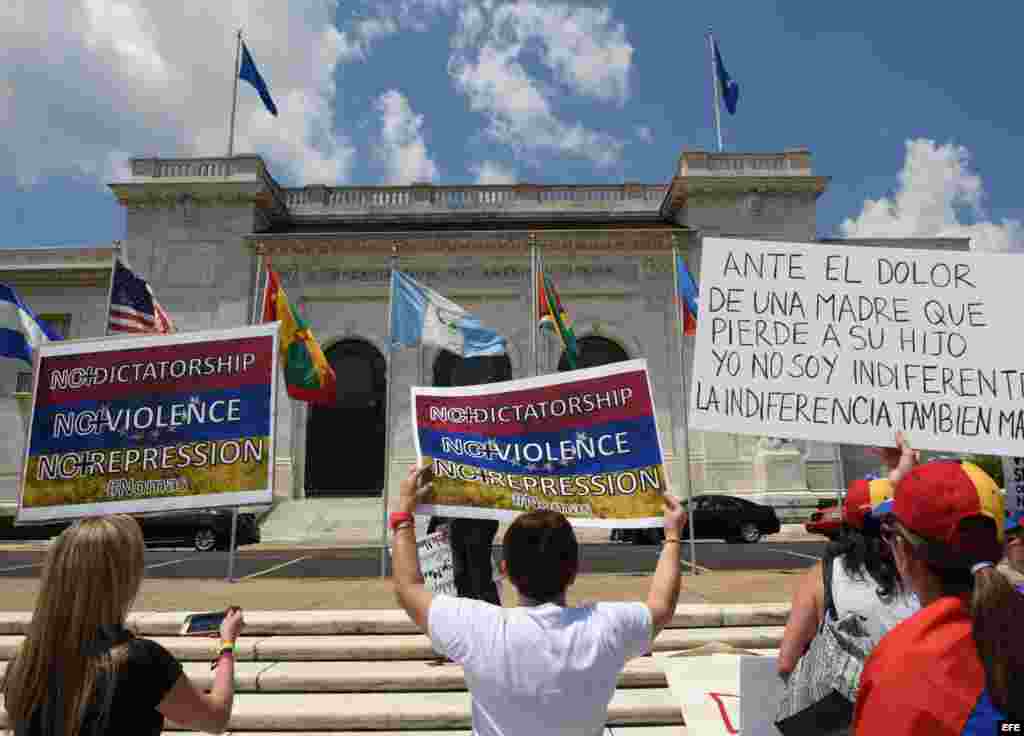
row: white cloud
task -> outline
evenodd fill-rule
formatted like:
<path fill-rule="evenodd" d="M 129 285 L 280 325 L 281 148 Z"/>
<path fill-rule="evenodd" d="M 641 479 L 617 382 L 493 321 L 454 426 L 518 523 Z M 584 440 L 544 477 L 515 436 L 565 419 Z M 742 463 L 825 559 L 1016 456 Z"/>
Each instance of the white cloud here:
<path fill-rule="evenodd" d="M 554 110 L 553 101 L 572 94 L 621 105 L 627 100 L 633 48 L 626 38 L 625 25 L 614 20 L 608 7 L 565 2 L 472 0 L 378 0 L 365 6 L 389 33 L 398 30 L 426 30 L 441 14 L 456 13 L 456 23 L 448 69 L 457 89 L 468 97 L 470 108 L 486 117 L 485 135 L 512 148 L 522 157 L 535 162 L 552 152 L 590 159 L 601 166 L 610 166 L 620 159 L 624 143 L 612 136 L 560 118 Z M 368 20 L 347 22 L 345 34 L 346 60 L 365 59 L 375 38 Z M 553 83 L 547 83 L 527 70 L 528 59 L 549 70 Z"/>
<path fill-rule="evenodd" d="M 553 151 L 589 159 L 602 166 L 611 166 L 620 159 L 624 143 L 610 135 L 561 120 L 552 109 L 552 100 L 563 91 L 548 87 L 529 74 L 522 61 L 530 50 L 541 48 L 541 59 L 570 90 L 601 99 L 626 99 L 626 81 L 632 48 L 624 55 L 615 50 L 609 55 L 619 63 L 609 65 L 599 41 L 617 44 L 624 32 L 620 26 L 610 27 L 610 14 L 587 8 L 572 9 L 565 4 L 541 5 L 530 1 L 492 7 L 467 3 L 460 13 L 460 22 L 448 68 L 457 88 L 467 96 L 471 109 L 487 117 L 486 135 L 530 158 Z M 578 32 L 582 26 L 593 32 L 597 41 L 583 43 Z M 562 49 L 553 48 L 560 42 L 581 55 L 579 63 Z M 558 32 L 559 23 L 567 24 L 568 32 Z"/>
<path fill-rule="evenodd" d="M 505 31 L 520 44 L 526 44 L 535 39 L 541 42 L 543 63 L 556 73 L 559 80 L 578 93 L 602 100 L 624 103 L 628 95 L 628 77 L 634 49 L 626 39 L 625 24 L 613 22 L 610 8 L 528 1 L 501 5 L 495 10 L 493 25 L 500 32 Z"/>
<path fill-rule="evenodd" d="M 365 60 L 369 54 L 372 43 L 377 40 L 398 32 L 398 25 L 395 19 L 385 16 L 364 19 L 353 24 L 351 29 L 339 32 L 341 51 L 339 57 L 342 62 L 347 62 L 357 60 Z"/>
<path fill-rule="evenodd" d="M 515 171 L 498 162 L 492 161 L 483 161 L 483 162 L 472 164 L 470 170 L 476 178 L 476 184 L 485 185 L 500 185 L 513 184 L 517 183 L 517 176 Z"/>
<path fill-rule="evenodd" d="M 253 88 L 240 81 L 235 152 L 257 152 L 268 157 L 280 178 L 331 183 L 347 180 L 355 153 L 348 139 L 334 130 L 335 68 L 348 52 L 345 39 L 332 24 L 337 0 L 298 0 L 286 4 L 269 0 L 236 0 L 231 3 L 183 4 L 144 0 L 9 0 L 0 8 L 0 46 L 6 50 L 0 110 L 5 126 L 5 146 L 0 151 L 0 168 L 13 172 L 23 187 L 50 175 L 74 175 L 100 178 L 121 170 L 125 150 L 137 155 L 223 155 L 226 151 L 236 27 L 245 26 L 247 43 L 278 107 L 279 118 L 269 117 Z"/>
<path fill-rule="evenodd" d="M 646 126 L 637 126 L 635 130 L 637 138 L 643 142 L 648 144 L 653 142 L 653 133 L 650 127 Z"/>
<path fill-rule="evenodd" d="M 841 231 L 845 237 L 970 237 L 972 250 L 1003 251 L 1024 249 L 1024 226 L 1018 220 L 1005 220 L 998 224 L 988 221 L 983 202 L 985 194 L 981 178 L 971 170 L 968 149 L 950 143 L 939 145 L 927 138 L 906 141 L 906 157 L 899 178 L 899 187 L 892 197 L 866 201 L 860 214 L 841 223 Z M 962 222 L 961 213 L 966 213 L 972 222 Z"/>
<path fill-rule="evenodd" d="M 424 116 L 414 113 L 407 99 L 398 90 L 389 90 L 378 97 L 375 106 L 382 118 L 380 140 L 375 149 L 375 154 L 386 166 L 388 184 L 404 184 L 434 181 L 438 176 L 438 166 L 429 156 L 422 132 Z"/>

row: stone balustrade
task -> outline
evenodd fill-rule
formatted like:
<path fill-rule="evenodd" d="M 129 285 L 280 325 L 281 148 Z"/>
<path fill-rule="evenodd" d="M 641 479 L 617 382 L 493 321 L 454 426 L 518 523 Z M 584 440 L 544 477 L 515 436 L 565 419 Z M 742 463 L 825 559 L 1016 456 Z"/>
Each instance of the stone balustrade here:
<path fill-rule="evenodd" d="M 297 216 L 352 215 L 382 213 L 440 214 L 461 211 L 521 213 L 552 211 L 578 210 L 632 212 L 650 212 L 656 210 L 665 196 L 668 186 L 635 184 L 603 186 L 527 185 L 436 186 L 415 184 L 403 187 L 340 187 L 310 186 L 285 190 L 285 200 L 290 213 Z"/>
<path fill-rule="evenodd" d="M 406 186 L 336 186 L 314 185 L 288 188 L 280 187 L 270 174 L 260 156 L 246 155 L 231 157 L 173 158 L 136 158 L 131 161 L 132 179 L 155 183 L 160 180 L 169 184 L 187 180 L 212 182 L 243 181 L 262 182 L 277 202 L 282 203 L 292 217 L 371 216 L 377 214 L 450 214 L 454 212 L 520 214 L 580 211 L 626 213 L 655 213 L 668 191 L 668 185 L 631 183 L 616 185 L 536 185 L 532 184 L 451 186 L 416 183 Z"/>
<path fill-rule="evenodd" d="M 812 176 L 811 155 L 807 149 L 790 149 L 780 153 L 714 153 L 703 151 L 684 151 L 679 160 L 679 176 L 753 176 L 764 177 L 787 176 Z"/>

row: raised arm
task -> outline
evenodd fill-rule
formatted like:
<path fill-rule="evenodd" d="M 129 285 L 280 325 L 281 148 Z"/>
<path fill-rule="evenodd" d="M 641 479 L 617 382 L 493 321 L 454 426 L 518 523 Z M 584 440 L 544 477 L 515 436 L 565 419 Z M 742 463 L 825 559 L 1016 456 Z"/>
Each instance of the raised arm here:
<path fill-rule="evenodd" d="M 822 562 L 817 562 L 805 572 L 794 594 L 780 649 L 778 660 L 778 673 L 786 677 L 794 668 L 816 634 L 824 615 L 824 585 L 822 569 Z"/>
<path fill-rule="evenodd" d="M 664 517 L 665 540 L 651 584 L 647 600 L 647 604 L 651 612 L 653 626 L 652 641 L 673 618 L 680 593 L 681 577 L 681 562 L 682 530 L 689 516 L 682 508 L 678 498 L 670 494 L 665 494 L 664 499 L 665 510 Z"/>
<path fill-rule="evenodd" d="M 187 728 L 219 734 L 226 730 L 232 713 L 234 693 L 234 651 L 222 651 L 217 661 L 213 686 L 209 693 L 203 693 L 183 672 L 158 706 L 159 711 L 170 720 Z M 221 626 L 221 640 L 225 645 L 229 643 L 233 646 L 244 625 L 241 609 L 231 609 Z"/>
<path fill-rule="evenodd" d="M 393 572 L 392 576 L 398 601 L 409 616 L 423 632 L 428 632 L 428 617 L 433 596 L 425 587 L 419 564 L 415 534 L 415 525 L 412 521 L 399 524 L 394 533 L 392 558 Z M 399 511 L 411 514 L 415 512 L 421 494 L 429 488 L 430 484 L 424 482 L 430 472 L 430 466 L 421 468 L 413 464 L 409 473 L 400 486 Z"/>

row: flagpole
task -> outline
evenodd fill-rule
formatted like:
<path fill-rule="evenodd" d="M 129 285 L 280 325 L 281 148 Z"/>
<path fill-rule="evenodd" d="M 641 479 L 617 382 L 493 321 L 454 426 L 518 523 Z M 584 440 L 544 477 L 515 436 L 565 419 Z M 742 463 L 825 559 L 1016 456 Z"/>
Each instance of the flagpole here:
<path fill-rule="evenodd" d="M 538 287 L 539 271 L 538 266 L 539 256 L 535 236 L 532 232 L 529 236 L 531 265 L 531 310 L 530 343 L 533 377 L 539 376 L 538 332 L 539 334 L 539 291 Z"/>
<path fill-rule="evenodd" d="M 121 250 L 121 241 L 115 239 L 113 248 L 114 252 L 112 258 L 111 273 L 106 304 L 106 311 L 104 317 L 104 337 L 109 336 L 110 309 L 112 302 L 112 296 L 117 265 Z"/>
<path fill-rule="evenodd" d="M 242 40 L 242 29 L 238 28 L 236 39 L 236 55 L 233 70 L 233 91 L 227 156 L 229 159 L 233 157 L 233 150 L 236 113 L 238 94 L 239 67 L 240 59 L 240 52 Z"/>
<path fill-rule="evenodd" d="M 237 530 L 239 509 L 236 505 L 232 510 L 230 540 L 226 581 L 230 583 L 236 582 L 234 576 L 237 542 Z M 256 284 L 256 290 L 250 322 L 250 325 L 256 325 L 259 318 L 260 295 L 259 288 L 262 274 L 263 262 L 262 257 L 257 261 Z M 273 392 L 277 390 L 277 376 L 275 375 L 272 387 Z M 272 468 L 271 473 L 271 483 L 274 476 Z M 274 464 L 274 457 L 269 461 Z M 277 403 L 275 398 L 275 408 Z M 276 425 L 276 415 L 274 419 Z"/>
<path fill-rule="evenodd" d="M 390 267 L 387 326 L 388 356 L 386 370 L 386 419 L 385 442 L 385 470 L 382 494 L 382 519 L 380 565 L 380 577 L 387 577 L 388 539 L 389 489 L 392 440 L 393 389 L 396 379 L 394 342 L 392 338 L 393 280 L 398 263 L 398 241 L 393 243 Z"/>
<path fill-rule="evenodd" d="M 693 575 L 699 574 L 696 559 L 694 520 L 694 511 L 692 499 L 692 487 L 690 475 L 690 458 L 688 446 L 688 418 L 689 410 L 687 397 L 685 351 L 685 337 L 680 294 L 678 261 L 680 257 L 678 247 L 673 236 L 672 259 L 675 310 L 677 326 L 677 331 L 680 347 L 680 381 L 682 412 L 681 432 L 678 434 L 681 440 L 681 447 L 676 447 L 676 456 L 681 458 L 682 465 L 681 484 L 687 503 L 689 539 L 691 556 L 691 570 Z"/>
<path fill-rule="evenodd" d="M 715 58 L 715 50 L 712 32 L 709 30 L 707 35 L 709 44 L 709 49 L 711 57 L 711 77 L 714 99 L 714 113 L 718 152 L 723 152 L 723 145 L 720 120 L 720 111 L 719 88 L 717 77 L 717 70 Z"/>

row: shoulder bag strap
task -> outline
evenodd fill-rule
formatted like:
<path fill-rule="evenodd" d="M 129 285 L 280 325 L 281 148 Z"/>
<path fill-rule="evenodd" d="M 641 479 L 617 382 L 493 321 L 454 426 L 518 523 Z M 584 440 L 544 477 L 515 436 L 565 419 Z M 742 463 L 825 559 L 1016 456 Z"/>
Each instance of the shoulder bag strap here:
<path fill-rule="evenodd" d="M 836 557 L 826 552 L 822 562 L 822 566 L 824 590 L 824 612 L 826 617 L 830 614 L 837 619 L 838 615 L 833 595 L 832 583 L 833 573 L 833 563 Z"/>

